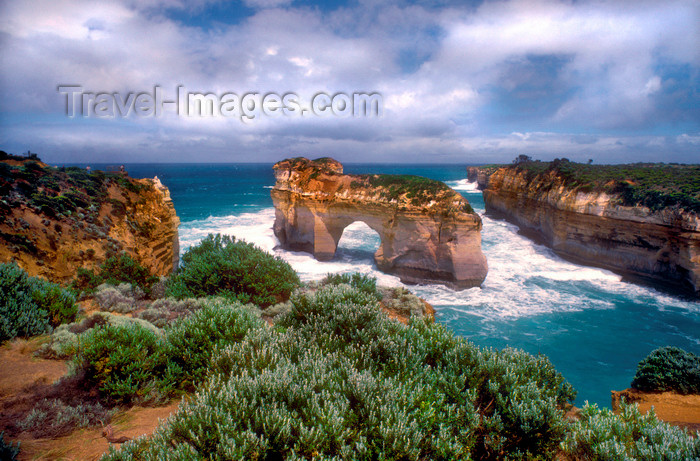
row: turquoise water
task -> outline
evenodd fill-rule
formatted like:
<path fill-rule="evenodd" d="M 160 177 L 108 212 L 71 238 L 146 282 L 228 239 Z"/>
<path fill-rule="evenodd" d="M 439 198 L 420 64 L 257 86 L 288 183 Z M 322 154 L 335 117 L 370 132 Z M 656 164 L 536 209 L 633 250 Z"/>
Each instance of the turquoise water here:
<path fill-rule="evenodd" d="M 628 388 L 639 361 L 657 346 L 674 345 L 700 355 L 700 304 L 672 297 L 652 289 L 623 282 L 619 276 L 604 270 L 576 265 L 563 260 L 546 248 L 519 235 L 515 226 L 483 216 L 484 206 L 481 193 L 465 180 L 466 166 L 384 165 L 345 165 L 347 173 L 369 173 L 417 174 L 441 180 L 462 193 L 483 218 L 482 243 L 489 265 L 489 273 L 483 287 L 458 292 L 435 285 L 409 287 L 436 307 L 438 320 L 456 333 L 484 346 L 521 348 L 529 352 L 546 354 L 558 369 L 578 390 L 577 405 L 587 401 L 610 407 L 610 391 Z M 359 271 L 375 275 L 383 285 L 401 285 L 397 278 L 377 272 L 371 257 L 379 243 L 378 235 L 361 222 L 345 229 L 335 260 L 321 264 L 306 254 L 275 249 L 277 242 L 271 230 L 274 217 L 269 189 L 275 183 L 270 164 L 223 165 L 143 165 L 126 165 L 133 177 L 159 177 L 170 189 L 177 212 L 181 219 L 180 238 L 183 251 L 211 232 L 225 232 L 250 241 L 290 262 L 304 280 L 318 279 L 330 272 Z"/>

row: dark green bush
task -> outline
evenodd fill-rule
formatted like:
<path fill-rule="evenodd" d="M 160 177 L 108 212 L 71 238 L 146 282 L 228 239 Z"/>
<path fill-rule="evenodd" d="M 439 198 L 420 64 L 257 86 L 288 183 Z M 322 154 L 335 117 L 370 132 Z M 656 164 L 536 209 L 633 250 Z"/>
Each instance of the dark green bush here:
<path fill-rule="evenodd" d="M 78 293 L 82 292 L 91 293 L 100 285 L 104 283 L 117 286 L 122 283 L 128 283 L 135 287 L 140 288 L 144 293 L 149 294 L 151 288 L 159 279 L 151 274 L 150 271 L 142 266 L 135 260 L 126 253 L 121 253 L 123 254 L 111 256 L 101 264 L 97 272 L 81 268 L 78 269 L 76 277 L 71 284 L 71 288 Z"/>
<path fill-rule="evenodd" d="M 354 273 L 334 274 L 329 273 L 321 282 L 322 285 L 332 285 L 347 284 L 356 289 L 362 292 L 375 297 L 380 301 L 382 296 L 378 293 L 376 283 L 376 278 L 368 275 L 357 272 Z"/>
<path fill-rule="evenodd" d="M 51 326 L 57 326 L 63 323 L 73 321 L 78 312 L 74 297 L 67 291 L 57 285 L 35 277 L 29 277 L 26 272 L 14 264 L 0 264 L 0 341 L 8 340 L 18 336 L 23 337 L 29 337 L 47 332 Z"/>
<path fill-rule="evenodd" d="M 15 446 L 12 442 L 9 443 L 4 440 L 4 432 L 0 432 L 0 459 L 8 461 L 15 461 L 20 452 L 20 445 L 19 441 Z"/>
<path fill-rule="evenodd" d="M 240 342 L 223 347 L 212 361 L 212 375 L 187 404 L 151 437 L 123 445 L 122 451 L 109 453 L 104 459 L 435 459 L 553 459 L 565 434 L 564 409 L 573 397 L 573 390 L 545 359 L 513 350 L 502 351 L 482 350 L 433 323 L 415 321 L 408 327 L 390 320 L 378 310 L 375 298 L 348 286 L 326 286 L 311 294 L 294 294 L 291 309 L 274 329 L 264 328 L 254 329 Z"/>
<path fill-rule="evenodd" d="M 84 379 L 88 385 L 96 387 L 109 403 L 126 403 L 146 401 L 157 395 L 160 385 L 159 381 L 165 367 L 165 360 L 163 339 L 158 333 L 135 324 L 117 327 L 108 325 L 95 328 L 87 333 L 82 340 L 77 354 L 74 360 L 76 368 L 84 372 Z"/>
<path fill-rule="evenodd" d="M 645 391 L 673 391 L 683 394 L 700 394 L 700 357 L 676 347 L 666 346 L 654 350 L 644 359 L 638 365 L 636 374 L 631 384 L 633 388 Z"/>
<path fill-rule="evenodd" d="M 299 277 L 289 264 L 279 258 L 271 255 L 253 245 L 226 235 L 210 235 L 197 245 L 187 250 L 182 258 L 182 266 L 170 279 L 166 294 L 179 299 L 212 296 L 221 296 L 233 301 L 239 301 L 243 303 L 253 303 L 263 308 L 287 300 L 292 292 L 300 283 Z"/>
<path fill-rule="evenodd" d="M 243 339 L 249 330 L 262 327 L 263 323 L 259 316 L 252 310 L 239 305 L 231 305 L 221 299 L 204 302 L 204 306 L 189 316 L 176 323 L 167 332 L 164 352 L 167 358 L 169 370 L 167 379 L 178 387 L 191 390 L 195 384 L 199 384 L 207 373 L 214 350 L 225 345 L 235 343 Z"/>

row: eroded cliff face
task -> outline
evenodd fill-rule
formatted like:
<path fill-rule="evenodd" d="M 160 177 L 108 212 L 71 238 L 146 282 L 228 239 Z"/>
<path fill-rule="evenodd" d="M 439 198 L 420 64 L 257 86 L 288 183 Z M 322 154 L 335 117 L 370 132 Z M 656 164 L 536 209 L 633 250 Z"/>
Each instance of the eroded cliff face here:
<path fill-rule="evenodd" d="M 518 225 L 524 233 L 548 245 L 565 258 L 584 264 L 606 268 L 623 275 L 656 281 L 700 295 L 700 219 L 696 214 L 675 208 L 668 208 L 653 212 L 648 208 L 641 206 L 621 206 L 618 197 L 604 193 L 581 193 L 564 186 L 561 180 L 554 172 L 529 181 L 526 173 L 512 168 L 499 168 L 478 181 L 484 185 L 483 193 L 487 213 L 504 218 Z"/>
<path fill-rule="evenodd" d="M 276 212 L 274 232 L 284 248 L 312 253 L 317 260 L 328 260 L 332 258 L 345 227 L 356 221 L 362 221 L 379 234 L 382 243 L 374 256 L 379 270 L 397 275 L 406 283 L 440 283 L 459 288 L 479 286 L 487 274 L 487 262 L 481 250 L 481 220 L 462 196 L 441 183 L 418 178 L 411 179 L 379 175 L 344 175 L 342 165 L 333 159 L 310 160 L 303 158 L 280 161 L 274 166 L 276 184 L 271 193 Z"/>
<path fill-rule="evenodd" d="M 177 267 L 179 255 L 178 227 L 179 223 L 168 189 L 157 179 L 134 179 L 122 174 L 105 175 L 100 172 L 91 174 L 74 168 L 66 173 L 40 163 L 28 170 L 22 164 L 5 166 L 0 184 L 3 193 L 0 205 L 0 262 L 15 262 L 33 276 L 42 276 L 52 281 L 66 283 L 74 277 L 79 267 L 96 268 L 112 254 L 126 252 L 155 275 L 167 275 Z M 86 185 L 88 189 L 81 189 L 77 184 Z"/>

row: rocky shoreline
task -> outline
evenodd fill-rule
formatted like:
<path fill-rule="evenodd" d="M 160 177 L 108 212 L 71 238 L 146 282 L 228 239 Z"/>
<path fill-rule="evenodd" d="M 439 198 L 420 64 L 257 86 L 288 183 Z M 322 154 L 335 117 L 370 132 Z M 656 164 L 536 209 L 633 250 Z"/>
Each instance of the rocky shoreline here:
<path fill-rule="evenodd" d="M 566 186 L 560 177 L 552 172 L 531 177 L 525 172 L 512 167 L 494 168 L 472 168 L 468 172 L 469 179 L 478 183 L 483 193 L 487 213 L 520 226 L 522 233 L 550 247 L 561 256 L 577 263 L 609 269 L 632 280 L 660 283 L 667 288 L 700 297 L 700 218 L 696 213 L 677 208 L 653 210 L 643 206 L 624 206 L 616 195 L 598 191 L 583 192 Z"/>

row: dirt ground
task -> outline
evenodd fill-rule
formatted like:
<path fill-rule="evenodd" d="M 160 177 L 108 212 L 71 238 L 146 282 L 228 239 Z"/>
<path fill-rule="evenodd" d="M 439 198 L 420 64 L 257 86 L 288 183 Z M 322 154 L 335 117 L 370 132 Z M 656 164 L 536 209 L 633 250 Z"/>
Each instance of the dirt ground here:
<path fill-rule="evenodd" d="M 103 435 L 103 427 L 77 430 L 68 435 L 51 439 L 45 438 L 36 438 L 25 432 L 18 432 L 13 423 L 24 418 L 37 402 L 56 390 L 52 385 L 68 374 L 67 362 L 56 360 L 47 360 L 35 357 L 34 353 L 41 343 L 41 339 L 23 340 L 17 339 L 0 346 L 0 427 L 0 431 L 5 431 L 5 441 L 21 442 L 19 460 L 97 460 L 108 450 L 110 443 Z M 161 407 L 134 407 L 116 414 L 111 421 L 114 438 L 124 437 L 134 438 L 152 433 L 161 420 L 165 419 L 178 408 L 181 401 L 177 400 Z M 71 392 L 69 381 L 60 391 Z"/>
<path fill-rule="evenodd" d="M 624 391 L 614 391 L 612 394 L 612 404 L 614 412 L 618 412 L 620 398 L 623 396 L 628 403 L 637 403 L 641 413 L 646 414 L 653 406 L 655 414 L 658 418 L 671 424 L 677 426 L 684 427 L 692 431 L 700 431 L 700 395 L 680 395 L 672 392 L 654 393 L 646 393 L 638 391 L 634 389 L 628 389 Z"/>

